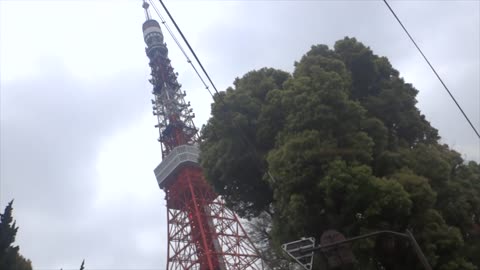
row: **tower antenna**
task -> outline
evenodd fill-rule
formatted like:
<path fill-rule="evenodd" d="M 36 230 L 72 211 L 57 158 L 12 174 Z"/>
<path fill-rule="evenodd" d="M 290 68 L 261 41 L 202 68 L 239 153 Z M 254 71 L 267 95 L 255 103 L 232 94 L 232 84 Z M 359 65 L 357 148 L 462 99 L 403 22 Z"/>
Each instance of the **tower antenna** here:
<path fill-rule="evenodd" d="M 151 20 L 151 16 L 149 10 L 148 11 L 149 5 L 145 0 L 143 0 L 143 4 L 142 6 L 145 10 L 146 21 L 147 20 Z"/>

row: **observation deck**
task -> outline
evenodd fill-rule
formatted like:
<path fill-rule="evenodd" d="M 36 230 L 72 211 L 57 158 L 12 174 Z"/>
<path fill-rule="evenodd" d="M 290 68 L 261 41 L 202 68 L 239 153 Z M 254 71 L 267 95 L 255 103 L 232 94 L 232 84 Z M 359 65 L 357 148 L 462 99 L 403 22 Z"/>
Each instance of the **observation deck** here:
<path fill-rule="evenodd" d="M 174 148 L 162 161 L 154 170 L 155 175 L 160 188 L 164 189 L 171 181 L 176 179 L 176 176 L 181 169 L 188 166 L 191 167 L 201 167 L 198 163 L 199 153 L 200 152 L 197 146 L 193 145 L 182 145 Z"/>

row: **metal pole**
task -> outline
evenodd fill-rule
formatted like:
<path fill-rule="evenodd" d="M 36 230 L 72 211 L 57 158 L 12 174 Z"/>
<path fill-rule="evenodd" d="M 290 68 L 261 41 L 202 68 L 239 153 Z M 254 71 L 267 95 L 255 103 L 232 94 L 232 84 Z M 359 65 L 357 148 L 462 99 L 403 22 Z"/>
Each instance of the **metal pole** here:
<path fill-rule="evenodd" d="M 428 261 L 417 242 L 412 233 L 408 230 L 406 230 L 406 234 L 407 234 L 413 246 L 414 250 L 417 255 L 417 256 L 426 270 L 432 270 L 431 266 L 429 265 Z"/>
<path fill-rule="evenodd" d="M 354 237 L 340 241 L 339 241 L 325 245 L 319 245 L 315 247 L 302 249 L 301 251 L 305 253 L 321 250 L 327 248 L 332 247 L 362 239 L 382 234 L 388 234 L 393 235 L 404 238 L 410 239 L 410 237 L 406 234 L 393 231 L 385 230 L 381 231 L 378 231 Z"/>
<path fill-rule="evenodd" d="M 406 238 L 412 243 L 415 253 L 425 269 L 426 270 L 433 270 L 429 264 L 427 259 L 423 253 L 421 249 L 413 235 L 409 230 L 406 230 L 406 233 L 395 232 L 395 231 L 384 230 L 382 231 L 378 231 L 366 234 L 336 242 L 325 245 L 319 245 L 314 247 L 302 249 L 304 248 L 300 248 L 300 250 L 303 254 L 311 252 L 315 252 L 323 249 L 340 245 L 358 240 L 363 239 L 382 234 L 388 234 L 396 236 L 402 238 Z"/>

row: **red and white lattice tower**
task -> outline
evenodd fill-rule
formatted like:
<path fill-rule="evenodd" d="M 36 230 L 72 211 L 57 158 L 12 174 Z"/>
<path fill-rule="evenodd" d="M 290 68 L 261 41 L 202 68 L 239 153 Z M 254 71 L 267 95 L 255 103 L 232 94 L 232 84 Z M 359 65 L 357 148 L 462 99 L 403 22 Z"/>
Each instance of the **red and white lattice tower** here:
<path fill-rule="evenodd" d="M 147 46 L 146 53 L 150 61 L 151 73 L 152 77 L 150 81 L 153 86 L 153 114 L 157 117 L 160 136 L 158 140 L 161 144 L 162 152 L 162 162 L 154 171 L 160 188 L 164 190 L 166 194 L 167 217 L 168 223 L 168 242 L 167 269 L 216 270 L 262 269 L 260 260 L 257 251 L 245 232 L 237 217 L 231 210 L 227 209 L 221 199 L 206 181 L 198 162 L 199 151 L 197 146 L 198 138 L 197 130 L 192 120 L 194 116 L 189 103 L 184 102 L 185 92 L 181 92 L 181 86 L 178 82 L 168 57 L 168 52 L 159 23 L 151 18 L 148 9 L 148 4 L 143 2 L 147 19 L 143 25 L 144 40 Z"/>

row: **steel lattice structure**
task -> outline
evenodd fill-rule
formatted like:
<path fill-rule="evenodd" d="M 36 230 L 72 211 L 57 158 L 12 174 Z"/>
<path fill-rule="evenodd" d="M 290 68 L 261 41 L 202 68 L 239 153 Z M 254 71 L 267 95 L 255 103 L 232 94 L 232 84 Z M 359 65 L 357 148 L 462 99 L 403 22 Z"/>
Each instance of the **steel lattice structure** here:
<path fill-rule="evenodd" d="M 151 69 L 151 82 L 153 86 L 153 113 L 157 118 L 158 122 L 156 126 L 159 130 L 159 140 L 162 150 L 162 162 L 154 171 L 159 185 L 166 193 L 168 229 L 168 247 L 167 270 L 181 270 L 185 269 L 198 270 L 225 270 L 262 269 L 261 262 L 258 253 L 235 214 L 225 206 L 222 200 L 212 189 L 205 179 L 201 168 L 198 163 L 198 131 L 193 122 L 194 115 L 189 103 L 184 100 L 185 94 L 182 90 L 168 58 L 168 52 L 159 23 L 151 18 L 148 11 L 148 4 L 143 2 L 147 19 L 143 25 L 144 40 L 147 46 L 146 51 Z"/>

